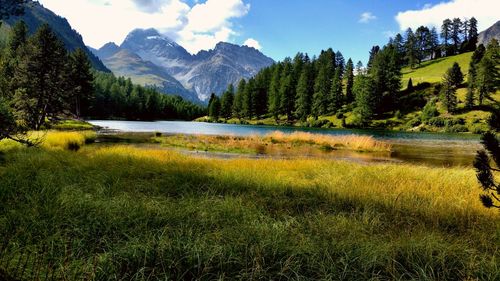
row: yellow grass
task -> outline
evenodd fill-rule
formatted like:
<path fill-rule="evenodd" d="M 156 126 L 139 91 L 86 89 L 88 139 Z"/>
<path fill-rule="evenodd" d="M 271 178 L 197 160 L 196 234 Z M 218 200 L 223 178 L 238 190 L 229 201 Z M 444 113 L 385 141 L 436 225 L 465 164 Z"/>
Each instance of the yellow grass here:
<path fill-rule="evenodd" d="M 78 149 L 86 144 L 86 143 L 91 142 L 97 137 L 96 132 L 92 131 L 75 131 L 71 132 L 53 131 L 33 131 L 28 133 L 27 138 L 36 144 L 44 148 L 51 149 Z M 0 150 L 6 151 L 22 147 L 22 145 L 12 140 L 2 140 L 0 143 Z"/>

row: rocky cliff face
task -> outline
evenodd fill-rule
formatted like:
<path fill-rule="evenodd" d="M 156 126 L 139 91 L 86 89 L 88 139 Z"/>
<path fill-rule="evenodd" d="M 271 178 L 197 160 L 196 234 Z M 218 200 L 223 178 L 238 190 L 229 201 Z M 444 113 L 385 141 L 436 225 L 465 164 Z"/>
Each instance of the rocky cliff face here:
<path fill-rule="evenodd" d="M 136 54 L 145 61 L 149 61 L 162 68 L 170 75 L 176 79 L 187 89 L 196 93 L 198 97 L 201 101 L 207 101 L 212 92 L 219 94 L 223 92 L 229 84 L 236 84 L 243 78 L 249 78 L 256 74 L 259 70 L 270 65 L 274 62 L 271 58 L 267 57 L 257 50 L 246 46 L 240 46 L 228 43 L 219 42 L 213 50 L 201 51 L 195 55 L 191 55 L 181 46 L 172 40 L 153 29 L 138 29 L 131 32 L 124 41 L 120 47 Z"/>
<path fill-rule="evenodd" d="M 500 42 L 500 21 L 497 21 L 496 23 L 489 28 L 478 34 L 478 44 L 482 44 L 486 45 L 493 39 L 499 40 Z"/>

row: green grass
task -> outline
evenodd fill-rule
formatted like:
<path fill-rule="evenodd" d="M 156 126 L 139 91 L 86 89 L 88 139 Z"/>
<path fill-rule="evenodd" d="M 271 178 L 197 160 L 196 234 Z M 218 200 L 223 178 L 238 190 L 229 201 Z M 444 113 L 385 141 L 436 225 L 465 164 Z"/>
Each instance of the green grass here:
<path fill-rule="evenodd" d="M 448 69 L 452 67 L 453 63 L 456 62 L 459 64 L 463 74 L 466 77 L 469 67 L 470 60 L 472 55 L 472 52 L 462 54 L 438 59 L 430 61 L 424 62 L 418 67 L 414 69 L 407 67 L 403 68 L 402 71 L 403 76 L 402 79 L 402 87 L 406 88 L 409 78 L 412 78 L 413 86 L 423 82 L 434 83 L 441 82 L 443 76 Z"/>
<path fill-rule="evenodd" d="M 192 158 L 169 151 L 121 146 L 99 148 L 88 146 L 76 152 L 34 149 L 18 150 L 7 154 L 0 166 L 0 229 L 3 265 L 7 273 L 18 277 L 24 267 L 24 278 L 29 280 L 50 270 L 56 279 L 79 280 L 84 278 L 103 280 L 176 280 L 182 279 L 253 280 L 329 280 L 498 280 L 500 276 L 500 213 L 481 207 L 478 198 L 480 190 L 476 182 L 473 170 L 460 168 L 447 169 L 400 165 L 364 165 L 346 162 L 321 160 L 225 160 Z M 5 268 L 5 259 L 11 259 L 10 265 Z"/>
<path fill-rule="evenodd" d="M 51 124 L 50 123 L 50 128 L 54 130 L 93 130 L 94 126 L 91 124 L 87 122 L 80 120 L 75 120 L 71 119 L 69 120 L 62 120 L 58 122 Z"/>

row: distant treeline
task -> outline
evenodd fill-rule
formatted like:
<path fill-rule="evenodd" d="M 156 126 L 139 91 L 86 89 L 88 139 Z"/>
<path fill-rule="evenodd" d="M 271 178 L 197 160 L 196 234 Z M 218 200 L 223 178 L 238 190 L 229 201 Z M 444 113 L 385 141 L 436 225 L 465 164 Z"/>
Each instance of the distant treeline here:
<path fill-rule="evenodd" d="M 398 34 L 383 47 L 375 46 L 371 49 L 368 63 L 366 67 L 359 61 L 355 67 L 351 58 L 346 61 L 340 51 L 334 52 L 331 48 L 322 52 L 318 57 L 311 58 L 306 54 L 298 53 L 293 59 L 289 58 L 261 70 L 255 77 L 240 81 L 236 89 L 231 84 L 219 99 L 214 93 L 209 100 L 209 116 L 214 119 L 223 118 L 260 118 L 273 117 L 278 120 L 285 116 L 288 121 L 297 120 L 305 121 L 309 117 L 317 118 L 326 115 L 338 115 L 341 119 L 343 113 L 354 111 L 357 117 L 356 124 L 362 126 L 378 115 L 391 111 L 402 109 L 408 106 L 407 97 L 401 90 L 401 67 L 406 66 L 414 66 L 426 60 L 476 49 L 477 35 L 477 21 L 473 18 L 463 22 L 459 19 L 444 20 L 441 44 L 435 28 L 419 27 L 415 33 L 409 28 L 404 37 Z M 481 45 L 471 65 L 472 70 L 481 69 L 480 79 L 475 73 L 473 81 L 469 83 L 471 96 L 470 105 L 477 99 L 481 104 L 484 97 L 495 91 L 496 87 L 486 86 L 497 81 L 488 73 L 495 73 L 495 67 L 491 67 L 495 62 L 494 54 L 482 59 L 486 49 Z M 456 89 L 462 82 L 464 76 L 460 73 L 462 77 L 458 83 L 453 83 L 448 87 L 436 87 L 436 94 L 446 100 L 454 99 Z M 489 53 L 495 54 L 499 44 L 495 41 L 491 45 Z M 410 93 L 414 88 L 410 80 L 406 93 Z M 456 64 L 454 71 L 461 71 Z M 451 104 L 450 111 L 455 108 Z M 480 65 L 481 59 L 485 62 Z"/>
<path fill-rule="evenodd" d="M 8 119 L 12 126 L 23 131 L 30 129 L 39 130 L 49 119 L 56 119 L 64 115 L 80 118 L 90 117 L 95 118 L 119 118 L 148 120 L 159 119 L 186 119 L 190 120 L 206 114 L 206 108 L 184 100 L 180 97 L 165 95 L 154 89 L 135 85 L 128 79 L 114 77 L 112 74 L 94 72 L 86 54 L 81 48 L 69 54 L 63 44 L 47 24 L 42 25 L 32 36 L 28 36 L 27 26 L 21 21 L 12 27 L 8 42 L 0 45 L 0 108 L 1 118 Z M 5 125 L 8 121 L 3 120 Z"/>
<path fill-rule="evenodd" d="M 111 74 L 103 73 L 96 73 L 94 81 L 94 95 L 84 115 L 89 117 L 102 119 L 111 118 L 123 118 L 131 120 L 147 120 L 170 119 L 192 120 L 206 114 L 206 108 L 204 107 L 182 99 L 180 96 L 166 95 L 159 92 L 153 88 L 134 85 L 130 79 L 126 79 L 122 77 L 118 78 Z"/>

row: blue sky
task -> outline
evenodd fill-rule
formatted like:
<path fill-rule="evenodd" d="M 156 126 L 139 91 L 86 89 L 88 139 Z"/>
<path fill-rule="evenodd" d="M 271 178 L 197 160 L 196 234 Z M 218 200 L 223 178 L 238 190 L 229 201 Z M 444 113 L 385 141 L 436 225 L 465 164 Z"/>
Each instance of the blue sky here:
<path fill-rule="evenodd" d="M 366 62 L 369 49 L 374 45 L 384 45 L 390 36 L 409 27 L 415 28 L 420 25 L 439 26 L 444 18 L 475 16 L 479 21 L 479 29 L 485 29 L 500 19 L 500 0 L 428 0 L 422 1 L 372 0 L 71 0 L 70 6 L 68 0 L 38 0 L 46 7 L 67 18 L 71 25 L 82 34 L 85 42 L 96 49 L 109 41 L 119 44 L 133 28 L 156 28 L 183 46 L 193 54 L 200 50 L 213 48 L 217 42 L 223 41 L 255 47 L 276 60 L 281 60 L 287 56 L 293 56 L 298 52 L 307 52 L 312 56 L 329 47 L 342 52 L 346 58 L 351 57 L 355 62 L 359 60 Z"/>

